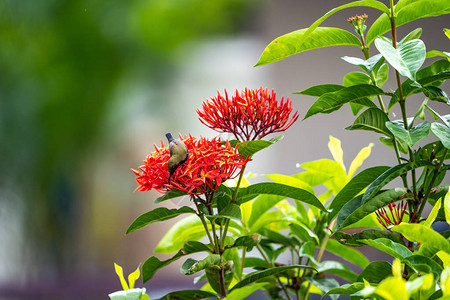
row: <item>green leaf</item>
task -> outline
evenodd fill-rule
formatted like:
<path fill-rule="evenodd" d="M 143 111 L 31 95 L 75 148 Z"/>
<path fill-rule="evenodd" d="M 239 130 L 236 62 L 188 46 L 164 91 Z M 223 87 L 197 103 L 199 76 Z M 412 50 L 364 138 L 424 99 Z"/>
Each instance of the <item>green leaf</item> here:
<path fill-rule="evenodd" d="M 313 194 L 315 193 L 313 188 L 312 188 L 310 184 L 302 180 L 295 175 L 290 176 L 279 174 L 267 174 L 269 175 L 264 175 L 264 176 L 273 180 L 274 182 L 291 186 L 303 189 Z M 332 177 L 330 176 L 329 176 L 325 181 Z"/>
<path fill-rule="evenodd" d="M 448 127 L 450 127 L 450 115 L 444 116 L 439 115 L 437 112 L 427 105 L 425 105 L 425 106 L 430 113 L 432 114 L 435 119 L 435 120 L 439 119 Z"/>
<path fill-rule="evenodd" d="M 406 264 L 412 268 L 417 272 L 428 273 L 434 273 L 439 274 L 442 272 L 443 268 L 437 262 L 430 258 L 425 256 L 421 255 L 414 254 L 401 259 L 401 262 Z"/>
<path fill-rule="evenodd" d="M 423 248 L 423 246 L 431 247 L 433 254 L 434 254 L 440 250 L 442 250 L 450 254 L 450 242 L 441 235 L 432 229 L 425 226 L 421 224 L 411 224 L 403 223 L 392 227 L 391 230 L 401 233 L 404 237 L 410 241 L 417 242 L 421 243 Z"/>
<path fill-rule="evenodd" d="M 154 204 L 155 204 L 171 199 L 187 195 L 189 194 L 187 192 L 174 189 L 173 189 L 169 191 L 162 196 L 157 198 L 154 202 Z"/>
<path fill-rule="evenodd" d="M 356 281 L 356 280 L 358 276 L 346 266 L 343 264 L 339 262 L 335 261 L 325 261 L 318 263 L 318 265 L 316 268 L 318 273 L 327 273 L 338 276 L 344 279 L 351 281 Z"/>
<path fill-rule="evenodd" d="M 221 216 L 235 219 L 240 221 L 242 218 L 241 210 L 239 206 L 233 203 L 230 203 L 230 204 L 220 211 L 219 216 Z"/>
<path fill-rule="evenodd" d="M 185 241 L 189 240 L 194 241 L 199 239 L 206 235 L 205 230 L 201 221 L 198 216 L 194 215 L 185 218 L 179 221 L 173 225 L 160 241 L 154 250 L 155 253 L 172 253 L 177 251 L 182 248 Z"/>
<path fill-rule="evenodd" d="M 376 295 L 380 296 L 384 299 L 389 300 L 409 300 L 408 293 L 406 287 L 405 281 L 403 278 L 395 277 L 389 277 L 378 285 L 375 290 Z"/>
<path fill-rule="evenodd" d="M 158 270 L 186 255 L 199 252 L 208 252 L 212 250 L 208 246 L 196 241 L 187 241 L 184 245 L 182 250 L 180 250 L 172 257 L 166 260 L 162 261 L 156 257 L 152 256 L 145 261 L 142 267 L 143 282 L 150 280 Z"/>
<path fill-rule="evenodd" d="M 242 204 L 245 199 L 246 201 L 250 200 L 248 196 L 251 195 L 255 195 L 265 194 L 282 196 L 287 198 L 291 198 L 295 200 L 303 202 L 315 206 L 323 211 L 327 211 L 326 210 L 322 203 L 318 200 L 316 196 L 304 190 L 282 184 L 274 183 L 262 183 L 254 184 L 248 187 L 239 189 L 237 199 L 238 204 Z"/>
<path fill-rule="evenodd" d="M 376 80 L 376 84 L 380 89 L 388 79 L 389 77 L 389 68 L 388 64 L 383 64 L 380 68 L 380 69 L 376 71 L 375 76 Z"/>
<path fill-rule="evenodd" d="M 389 63 L 395 69 L 402 75 L 414 81 L 416 80 L 415 76 L 417 72 L 425 61 L 426 52 L 425 45 L 420 39 L 411 40 L 400 45 L 397 49 L 393 47 L 389 40 L 385 38 L 380 37 L 375 40 L 375 45 L 380 53 L 382 54 Z"/>
<path fill-rule="evenodd" d="M 179 290 L 181 291 L 177 291 L 169 293 L 162 297 L 156 300 L 183 300 L 202 299 L 219 299 L 219 297 L 214 293 L 208 291 L 198 290 Z"/>
<path fill-rule="evenodd" d="M 231 290 L 232 291 L 236 289 L 240 288 L 254 282 L 269 276 L 271 276 L 279 273 L 285 271 L 292 269 L 296 269 L 301 268 L 306 269 L 315 270 L 314 268 L 309 266 L 303 265 L 290 265 L 292 266 L 288 266 L 274 267 L 266 270 L 255 272 L 250 274 L 244 279 L 233 287 Z"/>
<path fill-rule="evenodd" d="M 428 136 L 430 131 L 431 124 L 427 121 L 423 122 L 417 126 L 414 127 L 407 130 L 400 124 L 388 121 L 386 122 L 386 126 L 395 137 L 404 142 L 412 149 L 415 144 L 420 140 Z"/>
<path fill-rule="evenodd" d="M 450 127 L 448 127 L 442 124 L 434 122 L 434 123 L 431 124 L 431 130 L 436 137 L 441 141 L 445 148 L 450 149 Z"/>
<path fill-rule="evenodd" d="M 312 277 L 309 276 L 305 278 L 305 279 L 324 293 L 325 293 L 331 289 L 335 288 L 339 286 L 339 283 L 334 278 L 330 278 Z M 331 299 L 335 299 L 332 296 Z"/>
<path fill-rule="evenodd" d="M 350 246 L 355 246 L 357 247 L 366 245 L 360 240 L 384 238 L 391 240 L 399 244 L 405 245 L 403 239 L 397 234 L 393 232 L 384 230 L 376 229 L 369 229 L 367 230 L 363 230 L 362 232 L 353 234 L 353 235 L 342 232 L 334 232 L 333 235 L 340 243 Z"/>
<path fill-rule="evenodd" d="M 357 250 L 353 248 L 348 247 L 333 239 L 329 239 L 326 245 L 326 250 L 352 263 L 364 269 L 370 262 L 369 261 L 362 253 Z"/>
<path fill-rule="evenodd" d="M 328 221 L 330 224 L 333 219 L 340 211 L 345 204 L 352 199 L 377 178 L 384 172 L 390 168 L 385 166 L 377 166 L 379 167 L 374 167 L 363 170 L 348 182 L 340 192 L 336 196 L 331 204 L 329 208 L 331 211 L 328 216 Z"/>
<path fill-rule="evenodd" d="M 256 222 L 256 221 L 262 217 L 262 215 L 282 200 L 286 198 L 282 196 L 272 195 L 262 194 L 257 197 L 253 202 L 252 212 L 247 224 L 246 223 L 247 227 L 253 230 L 253 226 Z"/>
<path fill-rule="evenodd" d="M 226 300 L 240 300 L 244 299 L 256 291 L 262 289 L 267 283 L 262 282 L 264 283 L 259 283 L 252 285 L 246 286 L 236 289 L 232 291 L 227 295 Z"/>
<path fill-rule="evenodd" d="M 361 205 L 355 210 L 339 224 L 340 218 L 339 216 L 338 219 L 337 230 L 340 230 L 352 224 L 357 222 L 366 216 L 374 212 L 390 203 L 397 201 L 401 199 L 405 199 L 407 193 L 407 189 L 403 188 L 393 188 L 395 189 L 388 190 L 379 194 L 365 202 L 360 202 Z"/>
<path fill-rule="evenodd" d="M 440 51 L 436 50 L 432 50 L 427 52 L 426 58 L 440 57 L 444 57 L 448 59 L 450 59 L 450 52 Z"/>
<path fill-rule="evenodd" d="M 379 139 L 381 143 L 393 149 L 394 149 L 393 140 L 393 138 L 384 136 L 383 136 L 379 138 Z M 397 145 L 400 152 L 406 154 L 408 153 L 408 147 L 405 143 L 401 141 L 395 140 Z"/>
<path fill-rule="evenodd" d="M 257 234 L 251 234 L 253 235 L 244 236 L 237 238 L 233 246 L 236 247 L 246 247 L 247 251 L 251 251 L 253 247 L 259 244 L 261 239 L 261 235 Z"/>
<path fill-rule="evenodd" d="M 434 166 L 428 161 L 421 160 L 408 163 L 397 165 L 389 169 L 379 176 L 367 189 L 364 194 L 363 198 L 363 202 L 364 202 L 371 198 L 383 188 L 387 184 L 396 178 L 407 172 L 420 167 L 429 166 Z"/>
<path fill-rule="evenodd" d="M 397 27 L 418 19 L 428 17 L 433 17 L 446 14 L 450 12 L 449 6 L 447 1 L 437 0 L 402 0 L 397 3 L 395 7 L 396 19 L 395 19 Z M 379 36 L 391 30 L 391 24 L 388 15 L 390 14 L 388 13 L 382 15 L 374 22 L 369 30 L 367 31 L 366 42 L 369 45 Z"/>
<path fill-rule="evenodd" d="M 378 283 L 390 275 L 391 275 L 392 271 L 392 265 L 385 261 L 374 261 L 369 264 L 361 273 L 358 278 L 357 281 L 363 281 L 363 279 L 371 283 Z"/>
<path fill-rule="evenodd" d="M 386 126 L 386 124 L 389 120 L 387 114 L 378 108 L 369 108 L 358 116 L 355 120 L 353 124 L 345 129 L 350 130 L 363 130 L 372 131 L 383 134 L 388 136 L 392 135 Z"/>
<path fill-rule="evenodd" d="M 377 95 L 383 95 L 388 94 L 379 88 L 375 86 L 368 84 L 363 84 L 347 87 L 338 91 L 324 94 L 317 99 L 315 103 L 311 106 L 306 114 L 304 119 L 316 114 L 321 113 L 330 113 L 339 109 L 343 104 L 354 101 Z"/>
<path fill-rule="evenodd" d="M 393 242 L 392 240 L 384 238 L 380 238 L 372 240 L 370 239 L 364 240 L 360 240 L 361 242 L 373 247 L 390 255 L 396 258 L 401 259 L 402 259 L 411 255 L 412 255 L 412 253 L 408 248 L 401 244 Z"/>
<path fill-rule="evenodd" d="M 408 41 L 416 39 L 419 39 L 422 34 L 422 28 L 416 28 L 403 38 L 398 44 L 402 44 Z"/>
<path fill-rule="evenodd" d="M 306 226 L 300 223 L 290 223 L 289 226 L 292 234 L 296 236 L 301 240 L 299 241 L 305 242 L 314 240 L 318 245 L 319 243 L 319 239 L 315 233 Z"/>
<path fill-rule="evenodd" d="M 362 84 L 370 84 L 371 79 L 370 76 L 364 73 L 360 72 L 350 72 L 345 75 L 343 79 L 343 86 L 346 87 Z M 317 95 L 315 96 L 319 96 L 321 95 Z"/>
<path fill-rule="evenodd" d="M 125 291 L 120 291 L 107 295 L 109 296 L 111 300 L 140 300 L 149 299 L 147 294 L 146 296 L 145 291 L 147 290 L 144 288 L 138 288 L 134 289 L 129 289 Z"/>
<path fill-rule="evenodd" d="M 267 141 L 268 140 L 261 140 L 247 141 L 241 142 L 237 144 L 237 148 L 240 155 L 245 158 L 250 157 L 251 157 L 256 153 L 272 145 L 281 140 L 285 136 L 281 135 L 279 135 L 275 137 Z"/>
<path fill-rule="evenodd" d="M 347 62 L 354 65 L 358 66 L 367 73 L 370 74 L 377 63 L 383 58 L 381 54 L 378 54 L 373 56 L 366 60 L 360 58 L 344 56 L 342 59 Z"/>
<path fill-rule="evenodd" d="M 338 287 L 331 289 L 326 293 L 322 296 L 324 297 L 328 295 L 336 294 L 345 295 L 351 295 L 363 289 L 364 287 L 364 283 L 360 282 L 356 282 L 358 283 L 349 284 L 345 284 L 339 287 Z"/>
<path fill-rule="evenodd" d="M 334 84 L 323 84 L 321 85 L 317 85 L 309 88 L 305 90 L 298 92 L 293 93 L 295 94 L 299 94 L 318 97 L 324 94 L 332 92 L 336 92 L 346 87 L 345 86 Z"/>
<path fill-rule="evenodd" d="M 361 42 L 355 35 L 343 29 L 330 27 L 319 27 L 309 34 L 308 29 L 302 29 L 291 32 L 281 36 L 272 41 L 265 49 L 255 66 L 258 66 L 279 61 L 289 56 L 310 50 L 320 48 L 333 46 L 350 45 L 361 47 Z"/>
<path fill-rule="evenodd" d="M 353 176 L 356 171 L 370 155 L 371 153 L 371 148 L 373 147 L 373 143 L 369 143 L 369 145 L 361 149 L 356 156 L 352 161 L 347 175 L 348 180 L 350 180 Z"/>
<path fill-rule="evenodd" d="M 192 208 L 185 206 L 178 209 L 168 209 L 164 207 L 160 207 L 148 212 L 143 214 L 136 219 L 129 227 L 125 233 L 128 234 L 146 226 L 155 222 L 167 220 L 178 216 L 185 213 L 190 213 L 195 214 L 196 212 Z"/>

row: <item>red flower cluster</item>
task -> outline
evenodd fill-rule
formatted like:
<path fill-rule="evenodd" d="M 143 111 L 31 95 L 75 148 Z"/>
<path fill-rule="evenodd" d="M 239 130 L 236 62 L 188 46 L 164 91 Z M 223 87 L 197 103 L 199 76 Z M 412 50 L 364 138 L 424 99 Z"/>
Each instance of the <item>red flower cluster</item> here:
<path fill-rule="evenodd" d="M 298 118 L 298 111 L 289 119 L 292 108 L 292 104 L 288 97 L 285 102 L 283 96 L 279 104 L 276 99 L 276 94 L 273 90 L 270 92 L 262 87 L 256 90 L 248 89 L 243 90 L 240 95 L 237 89 L 235 95 L 230 98 L 225 89 L 225 97 L 218 91 L 218 96 L 205 101 L 202 106 L 202 110 L 196 109 L 201 122 L 208 127 L 219 132 L 223 132 L 232 133 L 239 141 L 246 141 L 260 139 L 271 133 L 284 131 L 290 127 Z"/>
<path fill-rule="evenodd" d="M 381 225 L 387 229 L 388 229 L 389 226 L 393 225 L 397 225 L 401 223 L 403 219 L 407 206 L 407 202 L 401 202 L 397 205 L 394 203 L 389 203 L 388 207 L 390 212 L 391 213 L 387 212 L 385 208 L 382 208 L 375 212 L 377 217 L 377 219 Z"/>
<path fill-rule="evenodd" d="M 218 138 L 209 139 L 203 138 L 197 139 L 189 135 L 181 139 L 186 145 L 189 151 L 189 157 L 185 164 L 177 168 L 171 178 L 171 184 L 168 183 L 168 179 L 169 173 L 167 169 L 167 162 L 170 158 L 169 149 L 165 147 L 162 140 L 160 148 L 155 144 L 155 151 L 148 155 L 139 168 L 140 171 L 131 169 L 137 177 L 136 180 L 139 185 L 136 191 L 147 191 L 154 189 L 162 193 L 172 189 L 184 191 L 193 195 L 198 195 L 217 190 L 221 183 L 229 179 L 236 177 L 244 167 L 248 160 L 239 156 L 236 149 L 232 147 L 228 142 L 225 144 L 220 144 Z"/>

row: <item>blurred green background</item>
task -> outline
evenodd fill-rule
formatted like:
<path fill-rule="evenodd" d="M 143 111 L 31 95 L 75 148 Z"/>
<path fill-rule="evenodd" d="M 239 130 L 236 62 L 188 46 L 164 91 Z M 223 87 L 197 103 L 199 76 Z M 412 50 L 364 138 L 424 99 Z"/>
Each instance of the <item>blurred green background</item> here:
<path fill-rule="evenodd" d="M 314 84 L 339 81 L 345 72 L 353 69 L 337 58 L 344 55 L 359 56 L 359 49 L 321 50 L 302 59 L 284 61 L 274 65 L 253 68 L 264 48 L 273 38 L 293 30 L 306 27 L 328 10 L 347 1 L 316 1 L 313 7 L 309 1 L 203 0 L 142 0 L 130 1 L 108 0 L 47 0 L 31 1 L 1 0 L 0 8 L 0 299 L 106 299 L 108 293 L 121 289 L 113 268 L 113 262 L 123 265 L 126 275 L 152 254 L 152 250 L 171 222 L 162 227 L 158 225 L 129 236 L 123 234 L 133 218 L 151 208 L 156 193 L 132 193 L 136 185 L 130 167 L 136 168 L 166 132 L 210 136 L 215 134 L 200 125 L 195 112 L 203 100 L 216 95 L 216 90 L 266 87 L 275 88 L 280 95 L 286 95 Z M 342 139 L 347 161 L 376 137 L 364 134 L 344 132 L 351 114 L 348 110 L 331 128 L 320 117 L 292 127 L 283 142 L 273 148 L 273 154 L 262 154 L 254 163 L 256 172 L 293 174 L 296 163 L 330 156 L 326 147 L 329 133 Z M 149 290 L 170 288 L 176 285 L 190 287 L 193 278 L 182 278 L 176 266 L 171 269 L 172 274 L 159 275 L 146 286 Z M 436 36 L 433 41 L 443 41 L 441 24 L 429 23 L 429 33 Z M 293 103 L 302 116 L 313 99 Z M 329 68 L 340 71 L 323 73 L 325 59 L 331 52 L 336 62 L 327 62 Z M 348 26 L 344 20 L 355 13 L 338 14 L 338 26 Z M 385 152 L 380 152 L 370 163 L 385 163 Z M 315 61 L 318 65 L 316 73 L 304 74 L 314 69 Z"/>

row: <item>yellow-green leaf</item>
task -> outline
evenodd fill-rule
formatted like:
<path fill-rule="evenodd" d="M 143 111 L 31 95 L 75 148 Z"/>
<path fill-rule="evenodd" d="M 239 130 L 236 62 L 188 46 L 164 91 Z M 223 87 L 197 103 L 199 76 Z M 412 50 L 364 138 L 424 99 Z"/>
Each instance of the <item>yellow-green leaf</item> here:
<path fill-rule="evenodd" d="M 423 225 L 427 227 L 431 227 L 431 226 L 436 218 L 440 208 L 441 208 L 441 199 L 439 199 L 435 204 L 433 208 Z"/>
<path fill-rule="evenodd" d="M 443 294 L 443 296 L 449 296 L 450 294 L 450 267 L 447 266 L 442 272 L 440 278 L 440 283 Z"/>
<path fill-rule="evenodd" d="M 408 293 L 406 287 L 405 282 L 402 278 L 396 277 L 389 277 L 378 285 L 375 291 L 377 295 L 382 297 L 387 300 L 409 300 Z"/>
<path fill-rule="evenodd" d="M 123 271 L 122 267 L 114 263 L 115 271 L 119 278 L 122 286 L 123 290 L 128 290 L 129 288 L 127 283 L 125 279 L 124 278 Z"/>
<path fill-rule="evenodd" d="M 360 151 L 352 162 L 348 173 L 348 179 L 350 179 L 356 171 L 362 164 L 367 157 L 371 154 L 371 148 L 373 147 L 373 143 L 371 143 L 366 147 L 365 147 Z"/>
<path fill-rule="evenodd" d="M 335 161 L 339 163 L 342 167 L 345 171 L 346 170 L 343 159 L 343 151 L 341 145 L 341 141 L 338 139 L 330 135 L 329 138 L 330 140 L 328 144 L 328 147 Z"/>
<path fill-rule="evenodd" d="M 140 276 L 140 268 L 138 265 L 138 267 L 135 271 L 130 274 L 129 273 L 128 280 L 129 288 L 132 289 L 135 287 L 135 283 L 136 281 Z"/>
<path fill-rule="evenodd" d="M 449 190 L 446 194 L 444 198 L 444 207 L 445 217 L 448 224 L 450 224 L 450 188 Z"/>
<path fill-rule="evenodd" d="M 436 254 L 441 260 L 443 263 L 444 268 L 450 266 L 450 254 L 447 253 L 441 250 L 442 251 L 438 251 Z"/>

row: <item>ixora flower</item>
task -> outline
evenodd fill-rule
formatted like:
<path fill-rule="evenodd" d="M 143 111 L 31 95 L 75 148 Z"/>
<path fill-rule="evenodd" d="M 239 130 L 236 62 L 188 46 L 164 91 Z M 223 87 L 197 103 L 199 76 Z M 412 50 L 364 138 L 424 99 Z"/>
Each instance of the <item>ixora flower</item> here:
<path fill-rule="evenodd" d="M 407 202 L 401 202 L 397 204 L 395 203 L 389 203 L 388 206 L 389 212 L 384 208 L 382 208 L 375 212 L 377 219 L 381 225 L 387 229 L 392 225 L 397 225 L 401 223 L 403 219 L 407 206 Z"/>
<path fill-rule="evenodd" d="M 217 96 L 203 102 L 202 109 L 197 109 L 200 121 L 208 127 L 219 132 L 232 133 L 239 141 L 246 141 L 260 139 L 271 133 L 284 131 L 290 127 L 298 118 L 298 111 L 290 118 L 292 110 L 292 104 L 288 97 L 285 102 L 283 96 L 278 104 L 276 98 L 276 94 L 273 90 L 269 92 L 268 89 L 261 88 L 256 90 L 250 89 L 245 89 L 240 93 L 236 90 L 235 95 L 230 97 L 225 89 L 225 97 L 219 91 Z"/>
<path fill-rule="evenodd" d="M 226 144 L 220 143 L 219 138 L 207 139 L 202 137 L 198 140 L 190 135 L 180 139 L 186 144 L 189 151 L 189 157 L 185 164 L 179 167 L 172 175 L 170 185 L 168 182 L 169 173 L 167 169 L 167 163 L 170 157 L 169 149 L 164 146 L 164 142 L 161 139 L 161 148 L 155 144 L 155 151 L 148 155 L 141 166 L 137 170 L 131 169 L 136 176 L 136 180 L 139 186 L 135 191 L 147 191 L 154 189 L 162 193 L 166 192 L 172 189 L 184 191 L 192 195 L 198 195 L 216 191 L 220 184 L 226 180 L 237 177 L 249 159 L 245 159 L 239 156 L 236 148 L 231 147 L 227 140 Z"/>

